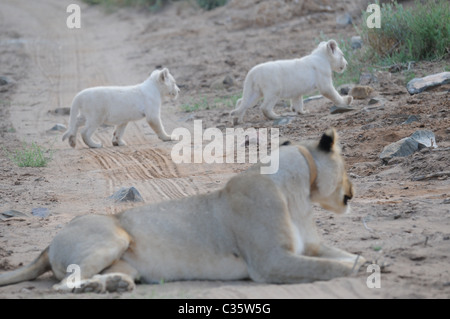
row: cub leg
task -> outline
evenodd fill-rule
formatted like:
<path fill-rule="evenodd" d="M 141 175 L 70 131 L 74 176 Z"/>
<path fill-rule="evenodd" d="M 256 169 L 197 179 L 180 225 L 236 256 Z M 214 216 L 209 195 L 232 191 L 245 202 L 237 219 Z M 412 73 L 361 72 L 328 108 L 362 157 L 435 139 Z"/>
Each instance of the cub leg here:
<path fill-rule="evenodd" d="M 337 105 L 335 106 L 347 106 L 351 104 L 353 100 L 353 96 L 347 96 L 343 97 L 339 95 L 339 94 L 335 89 L 331 81 L 332 80 L 328 81 L 327 85 L 323 85 L 319 86 L 319 90 L 321 94 L 325 97 L 329 99 Z"/>
<path fill-rule="evenodd" d="M 160 118 L 158 117 L 147 117 L 147 121 L 150 126 L 161 140 L 164 141 L 171 141 L 172 139 L 166 132 L 164 128 Z"/>
<path fill-rule="evenodd" d="M 304 114 L 309 113 L 304 109 L 303 98 L 303 97 L 301 96 L 291 100 L 291 111 L 301 114 Z"/>
<path fill-rule="evenodd" d="M 91 122 L 87 122 L 86 127 L 82 130 L 81 134 L 82 138 L 86 145 L 87 145 L 91 148 L 101 148 L 102 146 L 102 144 L 101 143 L 97 143 L 91 139 L 92 134 L 94 133 L 97 128 L 97 125 L 95 125 Z"/>
<path fill-rule="evenodd" d="M 258 92 L 254 91 L 250 92 L 246 92 L 244 88 L 244 91 L 243 98 L 239 99 L 236 103 L 236 108 L 230 114 L 233 118 L 234 125 L 235 124 L 242 123 L 244 115 L 247 109 L 253 107 L 257 102 L 260 98 L 261 96 Z"/>
<path fill-rule="evenodd" d="M 265 97 L 263 102 L 261 106 L 262 111 L 265 116 L 269 119 L 274 120 L 281 118 L 281 116 L 277 114 L 273 111 L 273 109 L 277 101 L 278 101 L 278 97 L 274 96 L 272 97 Z"/>
<path fill-rule="evenodd" d="M 123 142 L 122 137 L 123 135 L 125 130 L 128 123 L 123 123 L 119 125 L 118 125 L 115 130 L 113 136 L 112 142 L 113 146 L 122 146 L 127 145 Z"/>

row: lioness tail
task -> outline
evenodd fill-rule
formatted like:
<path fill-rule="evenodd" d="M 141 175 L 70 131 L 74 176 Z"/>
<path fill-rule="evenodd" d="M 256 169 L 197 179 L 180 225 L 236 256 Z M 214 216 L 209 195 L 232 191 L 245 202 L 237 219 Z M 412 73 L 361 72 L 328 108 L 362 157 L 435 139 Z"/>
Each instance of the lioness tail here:
<path fill-rule="evenodd" d="M 47 247 L 32 263 L 26 266 L 20 268 L 16 270 L 0 274 L 0 286 L 3 286 L 30 280 L 34 279 L 46 272 L 52 269 L 49 261 L 48 252 L 49 248 Z"/>

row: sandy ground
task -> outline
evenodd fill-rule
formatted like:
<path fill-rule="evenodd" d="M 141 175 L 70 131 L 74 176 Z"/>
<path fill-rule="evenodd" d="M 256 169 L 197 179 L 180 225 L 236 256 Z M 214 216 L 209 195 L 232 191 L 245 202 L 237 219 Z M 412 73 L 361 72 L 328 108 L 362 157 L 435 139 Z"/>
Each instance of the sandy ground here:
<path fill-rule="evenodd" d="M 69 106 L 75 94 L 83 88 L 100 85 L 127 85 L 142 82 L 156 66 L 168 66 L 182 89 L 179 101 L 164 103 L 162 117 L 168 133 L 178 126 L 192 129 L 193 120 L 202 119 L 204 127 L 232 128 L 228 114 L 232 108 L 229 101 L 241 93 L 244 78 L 250 68 L 259 62 L 300 56 L 310 53 L 322 33 L 329 37 L 348 36 L 356 34 L 352 26 L 341 27 L 336 24 L 336 17 L 348 11 L 356 17 L 364 5 L 351 1 L 321 2 L 319 6 L 305 0 L 293 10 L 294 2 L 234 1 L 227 6 L 207 13 L 184 4 L 173 5 L 156 14 L 125 10 L 106 13 L 104 9 L 80 3 L 82 24 L 81 30 L 66 28 L 67 6 L 76 1 L 46 0 L 38 1 L 4 0 L 0 3 L 0 75 L 13 79 L 15 83 L 0 87 L 0 213 L 11 209 L 28 213 L 34 208 L 48 208 L 51 213 L 48 217 L 17 217 L 0 222 L 0 271 L 10 270 L 32 261 L 62 227 L 75 216 L 85 214 L 114 214 L 134 205 L 113 203 L 107 197 L 122 186 L 135 186 L 147 203 L 203 193 L 222 187 L 231 176 L 245 169 L 247 164 L 220 165 L 192 164 L 177 165 L 172 162 L 170 152 L 174 142 L 162 143 L 143 120 L 128 125 L 124 138 L 127 146 L 115 148 L 111 145 L 113 127 L 103 127 L 94 135 L 105 147 L 97 150 L 88 149 L 79 138 L 76 150 L 61 141 L 62 133 L 47 132 L 57 123 L 68 125 L 68 116 L 54 111 Z M 377 73 L 377 81 L 370 84 L 383 102 L 369 106 L 368 99 L 354 101 L 356 111 L 337 115 L 330 115 L 331 102 L 321 99 L 305 104 L 310 114 L 294 117 L 281 102 L 276 111 L 291 117 L 290 124 L 279 125 L 264 118 L 258 108 L 250 110 L 242 127 L 279 127 L 282 137 L 297 140 L 316 138 L 331 125 L 339 131 L 349 172 L 357 191 L 350 214 L 337 217 L 316 207 L 317 224 L 325 242 L 360 255 L 382 267 L 381 289 L 370 289 L 365 282 L 370 273 L 361 272 L 353 277 L 309 284 L 267 285 L 248 282 L 181 282 L 139 286 L 131 294 L 83 295 L 88 298 L 450 298 L 450 219 L 449 210 L 450 184 L 447 176 L 414 182 L 414 177 L 448 170 L 450 141 L 449 98 L 448 87 L 412 96 L 405 90 L 405 74 L 384 72 Z M 407 157 L 383 163 L 378 157 L 384 146 L 409 135 L 420 129 L 429 129 L 435 133 L 439 149 L 426 149 Z M 0 298 L 67 298 L 80 297 L 55 293 L 51 288 L 56 282 L 49 273 L 36 280 L 0 288 Z M 45 168 L 19 168 L 5 156 L 5 150 L 13 152 L 23 142 L 35 142 L 53 150 L 53 158 Z M 448 61 L 432 63 L 418 63 L 413 67 L 417 77 L 441 71 Z M 212 85 L 228 76 L 233 78 L 233 85 L 222 88 Z M 205 104 L 194 112 L 183 112 L 183 105 Z M 402 124 L 411 115 L 416 115 L 421 121 L 410 124 Z"/>

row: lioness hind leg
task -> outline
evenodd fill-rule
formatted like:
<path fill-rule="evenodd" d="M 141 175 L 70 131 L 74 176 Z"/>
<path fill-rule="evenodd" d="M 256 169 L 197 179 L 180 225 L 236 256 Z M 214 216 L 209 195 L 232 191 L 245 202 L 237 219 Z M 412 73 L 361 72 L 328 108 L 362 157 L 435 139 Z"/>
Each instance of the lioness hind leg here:
<path fill-rule="evenodd" d="M 134 280 L 129 275 L 121 273 L 107 273 L 109 274 L 96 275 L 89 279 L 82 280 L 78 283 L 73 283 L 69 282 L 65 279 L 59 284 L 53 286 L 54 289 L 60 292 L 85 293 L 94 293 L 117 292 L 121 293 L 122 292 L 132 291 L 135 287 Z"/>

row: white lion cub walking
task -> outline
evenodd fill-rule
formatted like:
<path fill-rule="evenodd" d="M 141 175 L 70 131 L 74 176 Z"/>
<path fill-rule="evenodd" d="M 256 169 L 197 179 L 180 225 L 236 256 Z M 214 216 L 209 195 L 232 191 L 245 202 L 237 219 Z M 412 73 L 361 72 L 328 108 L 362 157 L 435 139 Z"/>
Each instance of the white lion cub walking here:
<path fill-rule="evenodd" d="M 73 101 L 70 113 L 69 128 L 63 137 L 63 141 L 68 138 L 71 147 L 75 147 L 77 131 L 79 127 L 85 125 L 81 133 L 83 141 L 91 148 L 100 148 L 103 144 L 94 142 L 91 137 L 95 130 L 102 124 L 107 124 L 116 126 L 113 136 L 112 143 L 115 146 L 121 146 L 126 144 L 121 140 L 128 122 L 138 120 L 145 117 L 148 123 L 162 141 L 170 141 L 171 137 L 166 132 L 161 121 L 161 105 L 164 97 L 171 96 L 175 99 L 177 98 L 180 90 L 176 84 L 175 80 L 166 67 L 162 70 L 157 70 L 153 71 L 149 78 L 142 83 L 134 86 L 112 87 L 97 87 L 85 89 L 76 95 Z"/>
<path fill-rule="evenodd" d="M 339 106 L 349 105 L 353 100 L 352 96 L 341 97 L 334 87 L 332 81 L 332 71 L 342 73 L 346 69 L 347 63 L 342 52 L 334 39 L 327 42 L 323 42 L 309 55 L 299 59 L 274 61 L 257 65 L 251 69 L 245 79 L 243 93 L 243 98 L 238 100 L 236 104 L 236 109 L 230 113 L 236 123 L 242 122 L 245 111 L 256 104 L 261 97 L 265 97 L 261 107 L 265 116 L 270 119 L 277 119 L 281 117 L 272 110 L 279 99 L 291 99 L 291 110 L 302 114 L 306 113 L 304 109 L 302 96 L 316 89 L 318 89 L 322 95 L 329 99 Z"/>

